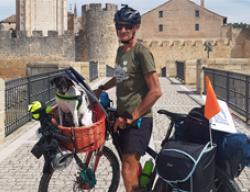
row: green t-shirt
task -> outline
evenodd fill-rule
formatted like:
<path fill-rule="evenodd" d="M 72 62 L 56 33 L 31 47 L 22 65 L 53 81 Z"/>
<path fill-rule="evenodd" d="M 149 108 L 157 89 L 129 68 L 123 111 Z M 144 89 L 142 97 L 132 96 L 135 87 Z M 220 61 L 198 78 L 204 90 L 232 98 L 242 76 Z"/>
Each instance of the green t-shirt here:
<path fill-rule="evenodd" d="M 144 76 L 147 73 L 155 71 L 155 65 L 152 53 L 144 46 L 140 43 L 135 43 L 137 44 L 126 53 L 122 50 L 122 46 L 118 48 L 116 60 L 116 65 L 114 75 L 116 78 L 116 84 L 117 106 L 118 114 L 122 115 L 125 112 L 129 112 L 131 115 L 135 108 L 140 103 L 147 93 L 148 89 Z M 151 110 L 142 116 L 148 117 L 152 116 Z"/>

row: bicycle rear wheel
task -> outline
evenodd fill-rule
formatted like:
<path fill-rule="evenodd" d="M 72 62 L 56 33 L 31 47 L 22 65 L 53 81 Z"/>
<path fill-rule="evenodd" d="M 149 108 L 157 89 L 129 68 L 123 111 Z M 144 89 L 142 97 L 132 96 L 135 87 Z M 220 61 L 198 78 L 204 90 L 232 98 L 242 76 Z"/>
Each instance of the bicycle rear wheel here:
<path fill-rule="evenodd" d="M 120 169 L 119 162 L 115 154 L 108 148 L 104 146 L 100 160 L 95 174 L 97 182 L 94 188 L 86 190 L 89 191 L 101 191 L 116 192 L 119 184 L 120 178 Z M 85 191 L 77 181 L 77 177 L 79 176 L 79 167 L 74 160 L 67 168 L 61 171 L 54 170 L 51 174 L 45 173 L 42 176 L 39 187 L 39 192 L 43 192 L 76 191 Z M 79 156 L 82 160 L 85 158 L 84 154 L 79 154 Z"/>
<path fill-rule="evenodd" d="M 154 186 L 154 188 L 152 192 L 170 192 L 172 191 L 165 181 L 163 179 L 159 178 L 158 178 Z"/>
<path fill-rule="evenodd" d="M 237 183 L 227 175 L 224 171 L 217 167 L 216 168 L 215 173 L 214 188 L 213 192 L 241 192 L 241 191 Z M 156 182 L 154 187 L 153 192 L 172 192 L 172 191 L 169 185 L 160 178 L 158 178 Z"/>
<path fill-rule="evenodd" d="M 215 188 L 214 192 L 241 192 L 241 191 L 237 183 L 227 175 L 224 171 L 217 167 L 216 166 L 215 173 L 215 180 L 214 185 L 215 183 Z"/>

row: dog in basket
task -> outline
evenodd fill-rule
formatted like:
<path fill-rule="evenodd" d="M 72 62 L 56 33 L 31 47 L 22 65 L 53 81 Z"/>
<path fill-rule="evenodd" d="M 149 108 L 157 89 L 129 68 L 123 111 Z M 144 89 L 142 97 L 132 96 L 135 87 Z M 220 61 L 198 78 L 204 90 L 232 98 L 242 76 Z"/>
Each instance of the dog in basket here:
<path fill-rule="evenodd" d="M 65 117 L 65 114 L 69 114 L 73 119 L 73 123 L 75 127 L 82 126 L 87 126 L 93 123 L 91 105 L 90 100 L 87 94 L 83 89 L 79 87 L 70 79 L 66 76 L 57 76 L 51 80 L 51 84 L 55 86 L 56 88 L 56 102 L 58 106 L 58 111 L 59 121 L 62 126 L 64 121 L 69 118 Z"/>

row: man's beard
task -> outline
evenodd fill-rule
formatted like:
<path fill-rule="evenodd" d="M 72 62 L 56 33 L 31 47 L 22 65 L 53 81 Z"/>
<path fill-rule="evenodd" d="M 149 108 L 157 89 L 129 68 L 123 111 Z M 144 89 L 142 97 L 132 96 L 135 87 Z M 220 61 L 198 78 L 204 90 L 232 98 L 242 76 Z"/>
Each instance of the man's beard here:
<path fill-rule="evenodd" d="M 121 43 L 125 44 L 129 44 L 134 38 L 135 36 L 135 32 L 134 32 L 131 38 L 127 40 L 121 40 Z"/>

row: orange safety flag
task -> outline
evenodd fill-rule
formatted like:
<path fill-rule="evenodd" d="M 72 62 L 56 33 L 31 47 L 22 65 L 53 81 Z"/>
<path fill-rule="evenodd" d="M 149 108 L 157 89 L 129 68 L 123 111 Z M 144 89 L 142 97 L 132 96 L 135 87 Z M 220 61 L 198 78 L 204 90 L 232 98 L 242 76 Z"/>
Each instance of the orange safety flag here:
<path fill-rule="evenodd" d="M 206 91 L 207 93 L 205 105 L 205 112 L 204 116 L 209 120 L 210 119 L 214 116 L 221 111 L 220 107 L 217 100 L 216 95 L 209 79 L 207 75 L 205 78 L 206 82 Z"/>

